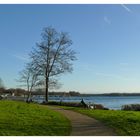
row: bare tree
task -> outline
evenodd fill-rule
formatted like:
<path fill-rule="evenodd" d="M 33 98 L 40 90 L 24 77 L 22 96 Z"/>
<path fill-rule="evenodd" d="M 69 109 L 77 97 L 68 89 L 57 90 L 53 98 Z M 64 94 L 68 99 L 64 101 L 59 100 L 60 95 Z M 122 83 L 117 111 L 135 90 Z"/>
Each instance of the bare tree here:
<path fill-rule="evenodd" d="M 4 84 L 2 79 L 0 77 L 0 88 L 4 88 Z"/>
<path fill-rule="evenodd" d="M 6 91 L 5 90 L 4 84 L 2 79 L 0 77 L 0 94 L 2 94 Z"/>
<path fill-rule="evenodd" d="M 42 39 L 41 43 L 37 43 L 36 48 L 31 52 L 30 56 L 32 60 L 34 67 L 37 67 L 40 72 L 40 76 L 44 76 L 45 86 L 46 91 L 45 94 L 45 99 L 47 103 L 48 101 L 48 92 L 50 80 L 52 80 L 58 76 L 67 72 L 72 72 L 73 68 L 72 67 L 72 61 L 76 60 L 76 52 L 71 49 L 70 46 L 72 45 L 72 41 L 69 38 L 68 34 L 63 32 L 57 32 L 54 28 L 50 27 L 46 27 L 43 31 L 41 35 L 42 35 Z"/>
<path fill-rule="evenodd" d="M 24 83 L 22 86 L 26 86 L 28 94 L 27 99 L 27 101 L 30 101 L 32 93 L 33 88 L 40 85 L 41 84 L 41 80 L 39 76 L 39 71 L 34 67 L 33 67 L 32 63 L 27 63 L 25 69 L 20 72 L 20 80 L 17 81 Z"/>

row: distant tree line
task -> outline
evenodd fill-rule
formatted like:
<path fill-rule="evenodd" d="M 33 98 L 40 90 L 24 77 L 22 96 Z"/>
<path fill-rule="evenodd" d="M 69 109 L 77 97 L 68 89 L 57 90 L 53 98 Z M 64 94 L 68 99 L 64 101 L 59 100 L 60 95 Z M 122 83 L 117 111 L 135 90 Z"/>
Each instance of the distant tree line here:
<path fill-rule="evenodd" d="M 15 96 L 19 96 L 24 95 L 24 96 L 28 94 L 28 93 L 25 89 L 19 88 L 9 88 L 7 89 L 4 85 L 4 83 L 2 79 L 0 77 L 0 95 L 5 95 L 6 94 L 13 95 L 14 93 Z"/>
<path fill-rule="evenodd" d="M 4 88 L 0 88 L 0 95 L 6 95 L 7 94 L 15 96 L 22 96 L 27 97 L 28 95 L 28 91 L 24 89 L 18 88 L 10 88 L 8 89 Z M 49 96 L 66 96 L 64 97 L 69 96 L 80 96 L 80 93 L 78 92 L 72 91 L 68 91 L 70 92 L 49 92 Z M 45 92 L 41 90 L 34 90 L 36 91 L 32 91 L 32 95 L 45 95 Z"/>
<path fill-rule="evenodd" d="M 7 94 L 16 96 L 20 96 L 25 95 L 23 96 L 28 95 L 28 93 L 25 89 L 17 88 L 11 88 L 7 89 L 5 88 L 0 88 L 0 95 L 4 95 Z"/>
<path fill-rule="evenodd" d="M 68 91 L 70 92 L 49 92 L 49 95 L 54 96 L 66 96 L 64 97 L 69 96 L 80 96 L 80 93 L 78 92 L 72 91 Z"/>
<path fill-rule="evenodd" d="M 28 97 L 29 95 L 29 91 L 21 88 L 7 88 L 9 89 L 5 88 L 5 87 L 2 79 L 0 77 L 0 95 L 6 95 L 6 94 L 14 96 L 21 96 Z M 78 96 L 81 94 L 78 92 L 74 91 L 71 91 L 67 92 L 49 92 L 49 95 L 52 96 Z M 44 88 L 38 88 L 34 90 L 32 90 L 32 95 L 45 95 L 45 91 Z"/>
<path fill-rule="evenodd" d="M 50 91 L 49 94 L 49 96 L 80 96 L 80 93 L 76 91 L 71 91 L 67 92 L 63 91 L 59 92 L 55 91 Z M 32 91 L 32 95 L 45 95 L 45 90 L 43 89 L 37 89 L 34 91 Z"/>

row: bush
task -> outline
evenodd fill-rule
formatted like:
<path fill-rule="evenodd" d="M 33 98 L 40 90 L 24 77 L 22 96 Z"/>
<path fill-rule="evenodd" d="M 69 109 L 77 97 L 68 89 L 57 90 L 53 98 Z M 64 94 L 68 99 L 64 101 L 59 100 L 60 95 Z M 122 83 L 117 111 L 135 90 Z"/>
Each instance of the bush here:
<path fill-rule="evenodd" d="M 96 104 L 90 106 L 86 105 L 88 106 L 86 106 L 80 102 L 81 103 L 75 102 L 63 102 L 59 101 L 61 102 L 54 101 L 50 101 L 47 103 L 44 102 L 41 104 L 46 105 L 53 105 L 64 106 L 75 107 L 79 107 L 91 109 L 95 109 L 105 110 L 109 110 L 109 109 L 104 107 L 104 106 L 100 104 Z M 91 106 L 92 106 L 94 107 L 92 108 Z"/>
<path fill-rule="evenodd" d="M 129 110 L 134 111 L 140 111 L 140 104 L 130 104 L 126 105 L 123 105 L 121 109 L 122 110 L 128 110 L 131 111 Z"/>
<path fill-rule="evenodd" d="M 64 106 L 77 107 L 84 107 L 83 104 L 76 102 L 60 102 L 62 101 L 58 102 L 54 101 L 50 101 L 47 103 L 44 102 L 41 104 L 45 105 L 43 104 L 48 105 L 55 105 Z"/>
<path fill-rule="evenodd" d="M 0 100 L 4 99 L 3 98 L 0 94 Z"/>

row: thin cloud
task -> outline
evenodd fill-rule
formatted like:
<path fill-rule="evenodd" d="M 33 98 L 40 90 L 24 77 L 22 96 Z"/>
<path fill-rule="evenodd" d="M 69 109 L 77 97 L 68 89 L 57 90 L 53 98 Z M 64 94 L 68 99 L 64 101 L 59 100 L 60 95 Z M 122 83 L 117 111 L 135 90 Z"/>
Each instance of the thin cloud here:
<path fill-rule="evenodd" d="M 15 55 L 17 54 L 13 55 L 12 56 L 20 60 L 25 61 L 29 61 L 29 58 L 25 55 Z"/>
<path fill-rule="evenodd" d="M 106 23 L 110 25 L 111 24 L 111 20 L 106 16 L 104 16 L 104 20 Z"/>
<path fill-rule="evenodd" d="M 125 5 L 123 4 L 120 5 L 128 12 L 131 13 L 133 11 Z"/>
<path fill-rule="evenodd" d="M 128 78 L 115 74 L 111 74 L 103 73 L 98 72 L 100 73 L 95 73 L 95 75 L 109 78 L 112 78 L 124 80 L 128 80 Z"/>
<path fill-rule="evenodd" d="M 121 62 L 120 65 L 121 66 L 128 66 L 129 64 L 125 62 Z"/>
<path fill-rule="evenodd" d="M 99 76 L 108 77 L 119 78 L 121 77 L 117 75 L 104 73 L 98 72 L 99 73 L 94 73 Z"/>
<path fill-rule="evenodd" d="M 94 70 L 96 66 L 95 65 L 83 64 L 85 63 L 81 64 L 79 64 L 81 65 L 77 67 L 81 67 L 79 68 L 88 72 L 93 72 L 93 70 Z"/>

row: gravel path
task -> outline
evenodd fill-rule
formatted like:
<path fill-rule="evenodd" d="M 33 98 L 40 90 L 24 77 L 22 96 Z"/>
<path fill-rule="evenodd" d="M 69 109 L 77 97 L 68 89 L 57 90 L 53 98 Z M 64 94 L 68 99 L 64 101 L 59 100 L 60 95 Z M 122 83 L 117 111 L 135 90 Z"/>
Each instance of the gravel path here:
<path fill-rule="evenodd" d="M 71 121 L 72 129 L 71 136 L 116 136 L 116 133 L 110 128 L 109 128 L 97 120 L 93 118 L 87 116 L 70 110 L 67 110 L 60 108 L 52 106 L 48 106 L 49 108 L 59 112 L 63 114 Z"/>

